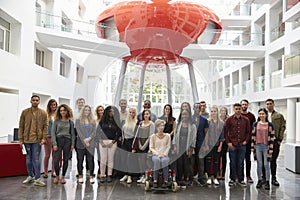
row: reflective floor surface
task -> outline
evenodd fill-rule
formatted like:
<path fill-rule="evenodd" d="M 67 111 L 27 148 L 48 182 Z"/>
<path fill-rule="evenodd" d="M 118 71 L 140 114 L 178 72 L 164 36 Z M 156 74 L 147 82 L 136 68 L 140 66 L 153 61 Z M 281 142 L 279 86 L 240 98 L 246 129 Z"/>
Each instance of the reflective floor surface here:
<path fill-rule="evenodd" d="M 180 190 L 176 192 L 168 191 L 154 191 L 146 192 L 144 189 L 144 185 L 138 185 L 135 178 L 133 184 L 120 183 L 118 178 L 111 183 L 106 183 L 102 184 L 97 181 L 95 184 L 91 185 L 88 180 L 81 184 L 77 184 L 76 173 L 77 175 L 75 156 L 73 156 L 73 160 L 70 163 L 66 178 L 67 183 L 64 185 L 60 184 L 56 185 L 52 184 L 51 172 L 49 174 L 50 178 L 44 179 L 47 184 L 47 187 L 39 187 L 32 184 L 26 185 L 21 182 L 26 179 L 26 176 L 0 178 L 0 199 L 7 200 L 21 200 L 26 199 L 30 200 L 53 199 L 71 200 L 78 199 L 78 200 L 85 199 L 120 199 L 124 200 L 143 199 L 199 199 L 235 199 L 239 200 L 244 199 L 259 199 L 263 200 L 270 199 L 296 199 L 300 200 L 300 175 L 289 171 L 284 168 L 284 158 L 281 152 L 278 162 L 278 180 L 281 185 L 279 187 L 271 186 L 271 190 L 267 191 L 263 189 L 256 189 L 255 185 L 257 181 L 256 172 L 256 162 L 252 162 L 252 176 L 254 180 L 254 184 L 247 184 L 246 189 L 238 185 L 228 188 L 228 176 L 225 181 L 221 181 L 219 186 L 206 186 L 202 187 L 196 185 L 188 187 L 184 190 Z"/>

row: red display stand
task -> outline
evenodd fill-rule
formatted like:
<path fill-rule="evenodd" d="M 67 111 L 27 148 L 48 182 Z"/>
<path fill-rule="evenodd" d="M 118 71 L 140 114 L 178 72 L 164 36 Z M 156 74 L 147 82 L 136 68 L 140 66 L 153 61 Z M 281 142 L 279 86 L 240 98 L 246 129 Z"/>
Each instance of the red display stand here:
<path fill-rule="evenodd" d="M 1 162 L 0 167 L 0 177 L 13 176 L 23 175 L 27 175 L 26 160 L 26 155 L 23 155 L 19 143 L 0 143 L 0 158 Z"/>

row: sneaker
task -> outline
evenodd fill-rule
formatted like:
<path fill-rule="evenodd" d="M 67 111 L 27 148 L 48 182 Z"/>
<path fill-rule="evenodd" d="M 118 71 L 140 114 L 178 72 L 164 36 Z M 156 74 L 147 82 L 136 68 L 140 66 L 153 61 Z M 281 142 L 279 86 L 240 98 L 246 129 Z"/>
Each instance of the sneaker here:
<path fill-rule="evenodd" d="M 280 185 L 276 178 L 274 179 L 272 179 L 272 185 L 276 186 L 280 186 Z"/>
<path fill-rule="evenodd" d="M 38 180 L 37 178 L 34 182 L 34 185 L 36 186 L 40 186 L 43 187 L 47 185 L 42 181 L 42 180 L 40 177 Z"/>
<path fill-rule="evenodd" d="M 247 187 L 246 183 L 244 182 L 246 181 L 239 181 L 239 185 L 242 187 Z"/>
<path fill-rule="evenodd" d="M 266 181 L 265 185 L 264 186 L 265 191 L 266 190 L 270 190 L 270 186 L 269 181 Z"/>
<path fill-rule="evenodd" d="M 167 183 L 165 182 L 163 182 L 161 187 L 163 188 L 167 188 Z"/>
<path fill-rule="evenodd" d="M 30 176 L 29 175 L 26 179 L 26 180 L 23 181 L 23 184 L 26 184 L 34 182 L 34 178 Z"/>
<path fill-rule="evenodd" d="M 95 180 L 94 181 L 94 177 L 90 177 L 90 183 L 93 184 L 94 184 Z"/>
<path fill-rule="evenodd" d="M 263 184 L 263 181 L 261 180 L 259 180 L 256 186 L 256 188 L 261 188 Z"/>
<path fill-rule="evenodd" d="M 181 189 L 186 189 L 186 185 L 183 181 L 180 185 Z"/>
<path fill-rule="evenodd" d="M 145 180 L 144 175 L 140 177 L 138 181 L 137 179 L 137 183 L 142 183 L 143 181 L 144 178 Z"/>
<path fill-rule="evenodd" d="M 217 178 L 213 178 L 215 179 L 213 181 L 214 185 L 219 185 L 219 182 Z"/>
<path fill-rule="evenodd" d="M 107 179 L 107 183 L 111 183 L 112 181 L 112 180 L 111 176 L 108 176 Z"/>
<path fill-rule="evenodd" d="M 100 183 L 104 183 L 105 181 L 105 177 L 103 176 L 101 177 L 100 178 Z"/>
<path fill-rule="evenodd" d="M 232 186 L 236 183 L 234 182 L 236 181 L 230 180 L 228 184 L 230 185 L 228 186 Z"/>
<path fill-rule="evenodd" d="M 124 182 L 128 179 L 128 175 L 124 175 L 123 178 L 120 179 L 120 182 Z"/>
<path fill-rule="evenodd" d="M 79 183 L 83 183 L 84 182 L 83 177 L 79 177 L 78 181 Z"/>
<path fill-rule="evenodd" d="M 143 177 L 142 182 L 140 183 L 145 184 L 146 180 L 146 177 Z"/>
<path fill-rule="evenodd" d="M 131 184 L 132 183 L 132 179 L 131 176 L 128 176 L 127 179 L 127 184 Z"/>
<path fill-rule="evenodd" d="M 247 183 L 253 183 L 253 179 L 249 176 L 247 178 Z"/>
<path fill-rule="evenodd" d="M 209 185 L 211 185 L 212 184 L 212 180 L 209 178 L 206 183 Z"/>

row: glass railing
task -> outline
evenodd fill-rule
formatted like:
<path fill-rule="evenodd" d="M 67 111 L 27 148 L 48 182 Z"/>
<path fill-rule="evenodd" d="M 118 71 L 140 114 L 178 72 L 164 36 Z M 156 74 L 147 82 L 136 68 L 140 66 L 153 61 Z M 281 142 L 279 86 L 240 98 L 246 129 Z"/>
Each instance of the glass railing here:
<path fill-rule="evenodd" d="M 272 29 L 271 28 L 270 38 L 271 42 L 279 38 L 284 35 L 285 31 L 285 23 L 281 23 L 281 24 L 277 26 Z"/>
<path fill-rule="evenodd" d="M 242 94 L 249 94 L 251 91 L 251 80 L 248 80 L 242 83 Z"/>
<path fill-rule="evenodd" d="M 95 23 L 93 22 L 81 21 L 79 20 L 66 18 L 48 13 L 36 11 L 36 26 L 52 29 L 60 31 L 67 32 L 80 35 L 91 37 L 97 37 L 95 30 Z"/>
<path fill-rule="evenodd" d="M 300 54 L 295 54 L 297 55 L 289 55 L 285 56 L 284 65 L 284 78 L 292 77 L 293 76 L 300 75 Z"/>
<path fill-rule="evenodd" d="M 230 87 L 225 87 L 225 98 L 230 98 Z"/>
<path fill-rule="evenodd" d="M 234 84 L 233 87 L 233 91 L 232 95 L 234 96 L 238 96 L 239 94 L 239 84 Z"/>
<path fill-rule="evenodd" d="M 36 26 L 52 29 L 59 31 L 68 32 L 75 34 L 91 37 L 97 37 L 95 29 L 95 23 L 93 22 L 82 21 L 75 19 L 70 19 L 44 12 L 36 11 Z M 224 30 L 221 33 L 214 29 L 207 29 L 197 40 L 195 43 L 200 44 L 209 44 L 211 40 L 216 36 L 214 35 L 220 34 L 219 40 L 217 41 L 216 45 L 227 46 L 262 46 L 261 42 L 253 42 L 256 41 L 260 41 L 256 38 L 263 38 L 265 34 L 259 33 L 245 33 L 241 32 Z M 107 33 L 110 33 L 111 37 L 106 37 L 106 39 L 117 41 L 119 41 L 119 35 L 117 31 L 116 27 L 114 23 L 107 24 L 102 24 L 98 26 L 104 26 L 103 30 Z M 263 39 L 259 40 L 263 42 Z"/>
<path fill-rule="evenodd" d="M 273 72 L 272 72 L 270 76 L 270 87 L 271 89 L 278 88 L 282 86 L 282 70 L 277 71 Z"/>
<path fill-rule="evenodd" d="M 256 92 L 260 92 L 265 90 L 265 77 L 263 76 L 258 76 L 260 77 L 256 77 L 254 80 L 254 91 Z"/>

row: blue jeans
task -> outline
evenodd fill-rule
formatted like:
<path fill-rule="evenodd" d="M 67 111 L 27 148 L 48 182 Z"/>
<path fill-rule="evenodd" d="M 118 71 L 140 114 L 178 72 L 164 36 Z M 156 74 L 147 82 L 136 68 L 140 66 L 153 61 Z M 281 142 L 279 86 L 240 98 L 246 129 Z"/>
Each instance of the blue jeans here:
<path fill-rule="evenodd" d="M 244 181 L 244 162 L 246 150 L 246 145 L 237 145 L 239 146 L 234 146 L 234 148 L 232 151 L 229 147 L 230 168 L 230 179 L 234 181 L 235 181 L 237 177 L 239 182 Z"/>
<path fill-rule="evenodd" d="M 41 178 L 40 177 L 40 157 L 41 147 L 40 143 L 24 143 L 27 152 L 26 159 L 26 165 L 28 173 L 28 176 L 35 177 L 35 179 Z M 33 167 L 34 167 L 35 173 L 34 175 L 33 171 Z"/>
<path fill-rule="evenodd" d="M 168 169 L 169 159 L 170 161 L 169 157 L 163 157 L 159 158 L 158 156 L 152 156 L 152 160 L 154 165 L 154 180 L 157 180 L 158 178 L 158 170 L 161 168 L 163 168 L 163 173 L 164 181 L 168 181 Z"/>
<path fill-rule="evenodd" d="M 262 180 L 262 166 L 264 165 L 265 170 L 266 174 L 266 181 L 269 181 L 270 177 L 270 166 L 268 161 L 267 160 L 268 145 L 262 144 L 256 144 L 256 148 L 257 166 L 257 175 L 259 180 Z"/>

